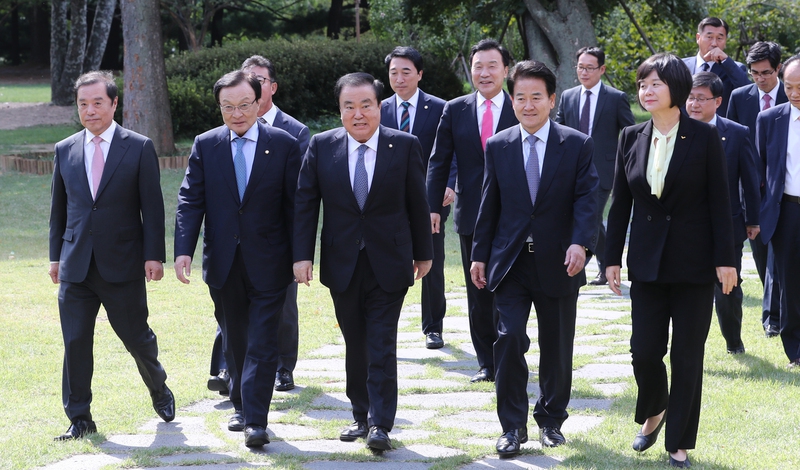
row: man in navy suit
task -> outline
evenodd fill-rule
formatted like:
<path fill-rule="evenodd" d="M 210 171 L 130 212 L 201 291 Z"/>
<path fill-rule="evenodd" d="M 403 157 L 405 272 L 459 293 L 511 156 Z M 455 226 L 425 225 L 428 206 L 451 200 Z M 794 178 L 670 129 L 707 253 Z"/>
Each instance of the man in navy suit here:
<path fill-rule="evenodd" d="M 494 346 L 497 410 L 503 433 L 495 446 L 501 457 L 515 456 L 527 438 L 528 397 L 526 388 L 529 374 L 524 355 L 531 345 L 526 330 L 532 303 L 537 317 L 540 349 L 539 382 L 541 392 L 532 414 L 539 427 L 541 445 L 552 448 L 566 442 L 560 428 L 568 416 L 566 408 L 570 398 L 572 371 L 572 358 L 578 291 L 586 282 L 584 267 L 587 251 L 594 249 L 597 235 L 596 224 L 598 178 L 592 162 L 593 142 L 587 135 L 551 121 L 548 115 L 555 105 L 556 77 L 542 62 L 524 61 L 514 65 L 508 80 L 514 111 L 520 123 L 490 138 L 486 150 L 486 170 L 472 253 L 471 280 L 477 288 L 493 291 L 499 315 L 498 338 Z"/>
<path fill-rule="evenodd" d="M 605 238 L 605 227 L 603 221 L 603 215 L 613 184 L 615 159 L 619 133 L 622 129 L 635 123 L 627 95 L 623 92 L 602 83 L 601 78 L 605 71 L 605 55 L 603 50 L 597 47 L 583 47 L 577 53 L 577 74 L 581 85 L 564 91 L 560 98 L 555 121 L 591 136 L 594 143 L 593 163 L 600 180 L 600 186 L 598 190 L 598 238 L 595 253 L 599 270 L 597 277 L 588 283 L 592 285 L 606 285 L 604 256 Z"/>
<path fill-rule="evenodd" d="M 731 92 L 735 89 L 749 84 L 745 66 L 729 57 L 724 51 L 728 37 L 729 29 L 728 25 L 724 20 L 714 17 L 706 17 L 698 24 L 696 39 L 699 48 L 696 56 L 682 59 L 692 74 L 702 71 L 709 71 L 718 75 L 722 81 L 724 86 L 721 105 L 717 110 L 718 115 L 725 117 Z"/>
<path fill-rule="evenodd" d="M 749 128 L 751 141 L 755 143 L 756 119 L 759 113 L 776 105 L 786 103 L 788 100 L 779 79 L 781 68 L 781 47 L 773 42 L 756 42 L 748 52 L 746 62 L 755 83 L 735 89 L 731 95 L 726 117 Z M 759 234 L 750 244 L 764 293 L 762 304 L 762 324 L 767 337 L 775 337 L 779 335 L 780 315 L 780 291 L 774 265 L 774 254 L 771 245 L 765 245 Z M 763 181 L 759 183 L 763 186 Z"/>
<path fill-rule="evenodd" d="M 794 55 L 784 63 L 783 83 L 789 102 L 775 106 L 758 114 L 756 125 L 756 146 L 763 165 L 765 187 L 762 199 L 760 218 L 762 239 L 765 243 L 773 242 L 775 264 L 781 288 L 780 335 L 791 368 L 800 367 L 800 291 L 796 287 L 800 281 L 800 245 L 797 240 L 800 235 L 800 120 L 800 55 Z"/>
<path fill-rule="evenodd" d="M 417 87 L 423 75 L 423 58 L 418 51 L 410 47 L 398 46 L 385 58 L 390 84 L 395 94 L 381 102 L 381 124 L 387 127 L 409 132 L 418 138 L 422 147 L 422 155 L 426 171 L 436 135 L 436 131 L 445 104 L 444 100 L 426 93 Z M 434 252 L 432 268 L 422 280 L 421 304 L 422 308 L 422 327 L 427 349 L 437 349 L 444 346 L 442 331 L 446 307 L 444 279 L 444 243 L 445 231 L 441 230 L 433 235 Z M 453 189 L 455 182 L 455 175 L 453 170 L 444 195 L 441 216 L 441 223 L 443 227 L 449 212 L 449 205 L 455 196 Z"/>
<path fill-rule="evenodd" d="M 445 191 L 454 155 L 457 156 L 457 175 L 454 217 L 454 227 L 460 238 L 462 263 L 466 285 L 470 332 L 480 370 L 472 377 L 471 382 L 494 381 L 494 363 L 493 344 L 497 338 L 496 329 L 497 313 L 493 305 L 493 293 L 488 290 L 478 290 L 471 281 L 470 269 L 473 235 L 480 201 L 484 170 L 484 150 L 486 140 L 496 133 L 518 123 L 513 111 L 510 98 L 502 89 L 511 58 L 507 50 L 494 40 L 484 39 L 471 48 L 470 59 L 472 80 L 477 92 L 451 100 L 445 106 L 438 128 L 434 148 L 429 161 L 427 183 L 428 201 L 431 207 L 430 219 L 433 233 L 437 233 L 442 229 L 441 218 L 442 208 L 439 204 Z"/>
<path fill-rule="evenodd" d="M 727 352 L 731 354 L 742 354 L 746 351 L 741 338 L 742 315 L 741 262 L 743 243 L 745 239 L 753 240 L 759 234 L 760 184 L 753 144 L 749 137 L 749 130 L 743 126 L 716 114 L 716 109 L 721 105 L 723 85 L 719 77 L 710 72 L 699 72 L 693 76 L 693 87 L 686 103 L 686 110 L 690 117 L 716 126 L 726 155 L 728 186 L 730 192 L 731 212 L 734 228 L 734 240 L 736 244 L 736 265 L 738 282 L 729 295 L 724 294 L 721 289 L 721 284 L 717 281 L 714 296 L 719 325 L 727 346 Z"/>
<path fill-rule="evenodd" d="M 338 79 L 335 89 L 343 126 L 314 136 L 302 163 L 296 196 L 294 261 L 294 274 L 297 282 L 307 284 L 311 280 L 320 204 L 324 203 L 320 261 L 320 281 L 329 288 L 346 347 L 347 396 L 352 403 L 354 422 L 342 431 L 340 439 L 347 442 L 366 436 L 366 445 L 377 452 L 392 449 L 388 435 L 394 424 L 397 405 L 397 367 L 396 346 L 398 321 L 405 294 L 414 281 L 423 278 L 430 268 L 433 252 L 420 143 L 416 137 L 380 125 L 380 100 L 383 85 L 367 73 L 351 73 Z"/>
<path fill-rule="evenodd" d="M 297 141 L 285 131 L 256 122 L 262 86 L 254 75 L 235 70 L 216 81 L 214 92 L 225 124 L 196 137 L 183 183 L 179 191 L 175 233 L 175 272 L 181 282 L 188 284 L 192 259 L 203 222 L 203 276 L 216 306 L 215 314 L 223 314 L 217 320 L 221 326 L 231 377 L 230 397 L 235 409 L 228 426 L 244 431 L 247 447 L 259 447 L 270 442 L 266 429 L 278 359 L 278 324 L 288 285 L 292 282 L 291 247 L 294 195 L 301 155 Z"/>
<path fill-rule="evenodd" d="M 104 306 L 109 323 L 132 356 L 150 393 L 154 409 L 164 421 L 172 421 L 175 415 L 173 394 L 165 383 L 167 375 L 158 359 L 157 337 L 149 327 L 145 282 L 162 279 L 165 254 L 164 204 L 161 190 L 158 160 L 152 140 L 123 128 L 113 121 L 118 100 L 116 83 L 111 73 L 93 71 L 80 76 L 75 83 L 76 102 L 80 120 L 85 129 L 56 144 L 55 150 L 49 237 L 50 276 L 53 283 L 59 284 L 58 304 L 65 347 L 62 382 L 62 397 L 64 409 L 71 423 L 67 431 L 55 440 L 77 439 L 98 431 L 91 415 L 94 329 L 100 305 Z"/>

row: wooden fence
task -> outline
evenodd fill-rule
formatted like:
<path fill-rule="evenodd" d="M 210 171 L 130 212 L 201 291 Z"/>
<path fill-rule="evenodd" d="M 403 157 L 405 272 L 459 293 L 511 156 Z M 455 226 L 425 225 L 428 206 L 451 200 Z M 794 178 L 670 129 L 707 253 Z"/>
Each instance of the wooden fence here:
<path fill-rule="evenodd" d="M 0 156 L 0 171 L 5 172 L 12 171 L 29 174 L 45 175 L 53 173 L 53 160 L 44 160 L 14 156 Z M 159 157 L 159 163 L 160 169 L 185 169 L 188 164 L 188 156 L 176 156 L 174 157 Z"/>

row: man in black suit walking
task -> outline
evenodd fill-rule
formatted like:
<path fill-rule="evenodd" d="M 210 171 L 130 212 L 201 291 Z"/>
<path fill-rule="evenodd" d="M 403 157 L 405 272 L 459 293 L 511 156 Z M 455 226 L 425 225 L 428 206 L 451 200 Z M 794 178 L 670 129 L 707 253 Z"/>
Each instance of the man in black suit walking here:
<path fill-rule="evenodd" d="M 397 373 L 396 344 L 399 315 L 408 287 L 429 271 L 433 254 L 428 206 L 426 201 L 423 163 L 419 141 L 407 133 L 380 126 L 380 100 L 382 85 L 367 73 L 352 73 L 339 78 L 334 93 L 339 104 L 343 127 L 315 135 L 303 160 L 297 187 L 294 238 L 294 272 L 297 283 L 307 283 L 311 280 L 320 204 L 324 203 L 320 263 L 320 281 L 330 289 L 338 322 L 346 344 L 347 395 L 352 403 L 354 422 L 342 431 L 339 439 L 348 441 L 367 436 L 367 447 L 379 451 L 392 449 L 388 435 L 394 424 L 397 402 Z"/>
<path fill-rule="evenodd" d="M 90 409 L 92 398 L 91 383 L 93 372 L 93 338 L 96 319 L 101 303 L 105 308 L 109 323 L 135 360 L 140 374 L 149 390 L 155 411 L 165 422 L 173 421 L 175 414 L 173 394 L 165 383 L 167 375 L 158 359 L 157 337 L 149 327 L 145 282 L 162 279 L 165 254 L 164 204 L 161 190 L 158 160 L 152 140 L 123 128 L 112 121 L 118 100 L 116 83 L 111 73 L 93 71 L 80 76 L 75 83 L 76 101 L 81 122 L 85 129 L 56 144 L 55 149 L 49 240 L 50 265 L 49 274 L 53 283 L 60 284 L 58 302 L 65 349 L 62 382 L 62 398 L 65 411 L 71 422 L 69 429 L 55 440 L 76 439 L 97 431 Z"/>
<path fill-rule="evenodd" d="M 619 134 L 622 129 L 635 123 L 627 95 L 623 92 L 602 83 L 601 79 L 605 71 L 605 55 L 603 50 L 597 47 L 583 47 L 577 53 L 577 74 L 581 85 L 564 91 L 561 96 L 555 121 L 591 136 L 594 142 L 594 152 L 592 160 L 600 180 L 600 185 L 597 192 L 598 200 L 598 235 L 595 253 L 599 270 L 597 277 L 588 283 L 591 285 L 606 285 L 604 256 L 605 242 L 605 226 L 603 220 L 604 211 L 613 185 L 614 169 Z"/>
<path fill-rule="evenodd" d="M 423 60 L 421 54 L 413 48 L 398 46 L 384 59 L 389 73 L 390 84 L 395 94 L 381 102 L 381 124 L 387 127 L 410 133 L 418 138 L 422 147 L 422 155 L 426 171 L 436 135 L 436 130 L 445 104 L 444 100 L 426 93 L 417 86 L 423 75 Z M 444 279 L 444 243 L 445 231 L 441 230 L 433 235 L 434 252 L 432 268 L 422 280 L 421 304 L 422 308 L 422 330 L 426 337 L 426 348 L 437 349 L 444 346 L 442 331 L 446 307 Z M 440 223 L 443 227 L 450 210 L 449 205 L 455 196 L 453 189 L 455 182 L 455 174 L 451 171 L 451 177 L 445 190 Z"/>
<path fill-rule="evenodd" d="M 518 123 L 513 111 L 510 98 L 502 89 L 511 59 L 509 52 L 494 40 L 484 39 L 472 47 L 470 57 L 472 80 L 477 92 L 454 99 L 446 104 L 438 127 L 435 145 L 429 161 L 427 183 L 428 201 L 431 207 L 430 219 L 433 234 L 442 230 L 441 217 L 442 208 L 439 204 L 445 191 L 454 155 L 457 160 L 457 175 L 454 217 L 454 227 L 460 238 L 462 266 L 465 277 L 470 331 L 479 369 L 470 382 L 494 381 L 494 362 L 493 345 L 497 337 L 496 329 L 497 315 L 492 291 L 477 289 L 471 281 L 470 271 L 473 236 L 480 201 L 484 170 L 484 152 L 486 141 L 494 134 Z"/>

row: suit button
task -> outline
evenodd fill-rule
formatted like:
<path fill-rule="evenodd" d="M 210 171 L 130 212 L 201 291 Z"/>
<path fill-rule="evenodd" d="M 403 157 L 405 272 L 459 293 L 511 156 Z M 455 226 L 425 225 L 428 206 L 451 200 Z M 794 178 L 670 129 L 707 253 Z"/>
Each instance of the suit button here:
<path fill-rule="evenodd" d="M 243 210 L 239 210 L 238 212 L 240 215 L 243 214 Z"/>
<path fill-rule="evenodd" d="M 530 218 L 532 220 L 536 219 L 535 218 L 535 215 L 531 215 Z"/>
<path fill-rule="evenodd" d="M 363 216 L 362 214 L 360 217 L 361 220 L 364 220 L 365 218 L 364 214 Z"/>
<path fill-rule="evenodd" d="M 96 205 L 95 207 L 94 205 L 92 208 L 93 211 L 96 211 L 97 209 Z"/>
<path fill-rule="evenodd" d="M 92 230 L 89 230 L 89 235 L 92 235 Z"/>
<path fill-rule="evenodd" d="M 669 221 L 671 220 L 671 216 L 667 215 L 669 216 L 666 216 L 666 220 Z"/>
<path fill-rule="evenodd" d="M 648 222 L 649 221 L 653 220 L 652 219 L 652 218 L 649 214 L 647 217 Z"/>
<path fill-rule="evenodd" d="M 234 239 L 238 239 L 238 235 L 234 234 L 236 235 L 233 235 L 233 237 Z"/>

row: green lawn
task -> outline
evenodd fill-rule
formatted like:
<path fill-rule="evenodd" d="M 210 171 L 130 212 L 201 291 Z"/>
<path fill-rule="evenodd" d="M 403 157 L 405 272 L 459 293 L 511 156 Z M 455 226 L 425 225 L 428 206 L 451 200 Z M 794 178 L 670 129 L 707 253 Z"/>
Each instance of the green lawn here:
<path fill-rule="evenodd" d="M 76 127 L 71 125 L 42 125 L 8 130 L 0 130 L 0 155 L 4 155 L 23 154 L 31 152 L 32 144 L 44 150 L 45 144 L 51 152 L 54 144 L 76 132 Z"/>
<path fill-rule="evenodd" d="M 51 102 L 51 88 L 49 84 L 18 84 L 16 85 L 4 85 L 0 86 L 0 102 L 22 102 L 26 103 L 33 102 Z"/>

